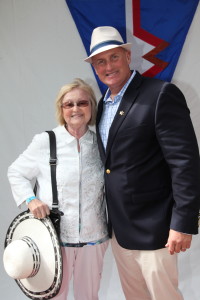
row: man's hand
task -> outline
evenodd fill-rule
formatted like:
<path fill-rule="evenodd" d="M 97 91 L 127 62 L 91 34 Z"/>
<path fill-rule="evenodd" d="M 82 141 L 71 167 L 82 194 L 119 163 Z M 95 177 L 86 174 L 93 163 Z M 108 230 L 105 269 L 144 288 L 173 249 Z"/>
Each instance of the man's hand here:
<path fill-rule="evenodd" d="M 178 253 L 181 251 L 185 252 L 186 250 L 190 248 L 192 239 L 192 235 L 188 234 L 181 233 L 170 229 L 169 234 L 168 240 L 166 245 L 164 246 L 167 247 L 168 247 L 169 252 L 172 256 L 174 253 Z"/>
<path fill-rule="evenodd" d="M 34 199 L 29 202 L 28 207 L 30 211 L 34 216 L 35 218 L 42 219 L 46 217 L 46 216 L 50 214 L 50 212 L 49 208 L 45 203 L 38 199 Z"/>

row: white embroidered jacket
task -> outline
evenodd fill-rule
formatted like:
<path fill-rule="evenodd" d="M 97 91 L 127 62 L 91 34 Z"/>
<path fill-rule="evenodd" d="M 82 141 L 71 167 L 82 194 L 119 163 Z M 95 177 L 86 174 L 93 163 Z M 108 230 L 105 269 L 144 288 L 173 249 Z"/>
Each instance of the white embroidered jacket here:
<path fill-rule="evenodd" d="M 79 140 L 80 146 L 80 152 L 78 152 L 76 138 L 70 135 L 64 126 L 59 126 L 52 130 L 56 133 L 57 153 L 57 175 L 56 173 L 58 194 L 59 207 L 64 213 L 61 219 L 61 240 L 65 243 L 74 243 L 95 241 L 104 238 L 107 234 L 104 192 L 103 168 L 99 154 L 95 133 L 90 130 Z M 48 204 L 51 209 L 52 197 L 51 182 L 49 160 L 50 151 L 49 144 L 49 138 L 48 133 L 44 132 L 36 135 L 31 143 L 28 147 L 12 164 L 8 170 L 8 178 L 10 182 L 13 195 L 18 206 L 24 202 L 28 198 L 34 195 L 31 181 L 36 177 L 38 182 L 37 194 L 37 198 Z"/>

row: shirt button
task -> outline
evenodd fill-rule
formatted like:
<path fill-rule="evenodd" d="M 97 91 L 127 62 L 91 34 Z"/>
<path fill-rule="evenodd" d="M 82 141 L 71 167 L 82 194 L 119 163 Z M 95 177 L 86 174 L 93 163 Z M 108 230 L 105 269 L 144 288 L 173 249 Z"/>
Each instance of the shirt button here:
<path fill-rule="evenodd" d="M 109 174 L 110 174 L 111 170 L 110 172 L 110 169 L 106 169 L 106 173 Z"/>

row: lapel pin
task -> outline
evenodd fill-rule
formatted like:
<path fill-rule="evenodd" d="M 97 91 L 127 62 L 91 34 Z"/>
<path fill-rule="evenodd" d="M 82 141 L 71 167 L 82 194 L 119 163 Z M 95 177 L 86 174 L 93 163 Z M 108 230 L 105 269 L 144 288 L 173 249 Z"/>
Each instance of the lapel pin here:
<path fill-rule="evenodd" d="M 121 116 L 124 115 L 124 111 L 120 111 L 119 113 Z"/>

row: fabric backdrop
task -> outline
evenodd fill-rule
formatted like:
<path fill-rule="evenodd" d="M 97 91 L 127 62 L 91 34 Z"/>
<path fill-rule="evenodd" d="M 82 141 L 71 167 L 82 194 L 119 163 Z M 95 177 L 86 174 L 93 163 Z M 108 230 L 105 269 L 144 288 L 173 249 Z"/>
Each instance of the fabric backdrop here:
<path fill-rule="evenodd" d="M 54 103 L 58 91 L 62 85 L 69 82 L 76 77 L 82 78 L 92 84 L 98 99 L 101 93 L 90 65 L 82 60 L 88 55 L 68 6 L 65 0 L 0 0 L 0 99 L 1 103 L 0 116 L 0 136 L 1 140 L 0 153 L 0 195 L 1 199 L 0 220 L 0 254 L 2 259 L 6 231 L 13 218 L 27 207 L 17 208 L 12 197 L 7 178 L 7 168 L 11 163 L 27 146 L 31 141 L 34 134 L 50 129 L 56 126 Z M 154 66 L 155 58 L 159 58 L 166 62 L 172 61 L 162 57 L 167 51 L 180 54 L 178 61 L 172 54 L 176 67 L 171 80 L 181 88 L 186 97 L 199 143 L 200 145 L 200 86 L 199 82 L 200 72 L 199 54 L 200 46 L 199 32 L 200 24 L 200 6 L 198 5 L 194 18 L 190 16 L 189 24 L 184 16 L 179 15 L 180 9 L 175 8 L 172 12 L 166 7 L 160 6 L 163 1 L 130 1 L 126 0 L 125 10 L 127 31 L 121 32 L 128 40 L 132 39 L 133 45 L 133 67 L 144 72 Z M 189 29 L 186 40 L 182 39 L 183 46 L 178 43 L 181 48 L 171 49 L 166 47 L 164 51 L 159 52 L 159 56 L 153 52 L 149 57 L 154 59 L 154 63 L 141 57 L 155 49 L 155 45 L 141 39 L 140 33 L 144 30 L 150 32 L 146 35 L 155 36 L 155 41 L 163 40 L 170 43 L 166 34 L 161 36 L 155 31 L 155 24 L 151 26 L 150 22 L 146 20 L 146 10 L 137 15 L 139 19 L 136 28 L 137 37 L 133 36 L 133 13 L 132 6 L 134 2 L 141 5 L 151 3 L 152 16 L 157 15 L 158 11 L 166 12 L 161 19 L 167 21 L 167 17 L 175 15 L 179 21 L 177 23 L 183 26 L 185 22 L 190 25 L 185 32 Z M 200 235 L 194 237 L 191 250 L 179 255 L 180 287 L 186 300 L 200 300 L 199 282 L 200 278 Z M 100 300 L 124 300 L 115 264 L 110 247 L 106 254 L 100 292 Z M 23 300 L 27 299 L 13 280 L 5 273 L 1 258 L 0 263 L 0 281 L 1 299 L 10 300 Z M 100 14 L 99 21 L 107 11 L 107 7 L 115 0 L 106 1 L 106 5 L 104 0 L 92 0 L 91 3 L 104 3 L 102 11 L 94 6 L 94 11 Z M 188 13 L 194 13 L 198 1 L 168 1 L 174 4 L 178 2 L 186 5 Z M 115 14 L 118 7 L 122 1 L 118 0 L 113 7 L 113 13 L 109 18 L 123 23 Z M 176 42 L 181 29 L 175 34 L 173 23 L 170 32 L 175 35 L 170 38 Z M 68 300 L 73 299 L 72 289 Z M 93 16 L 92 20 L 96 20 L 97 16 Z M 152 21 L 158 22 L 153 16 Z M 189 2 L 192 8 L 190 12 Z M 82 0 L 82 4 L 87 2 Z"/>

